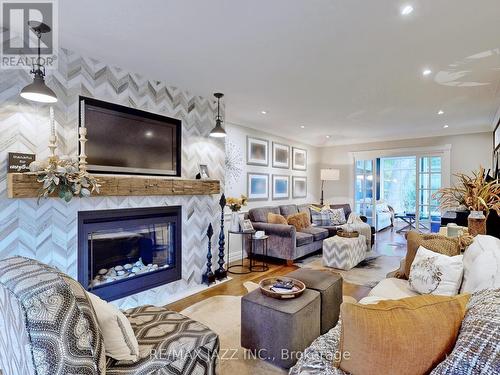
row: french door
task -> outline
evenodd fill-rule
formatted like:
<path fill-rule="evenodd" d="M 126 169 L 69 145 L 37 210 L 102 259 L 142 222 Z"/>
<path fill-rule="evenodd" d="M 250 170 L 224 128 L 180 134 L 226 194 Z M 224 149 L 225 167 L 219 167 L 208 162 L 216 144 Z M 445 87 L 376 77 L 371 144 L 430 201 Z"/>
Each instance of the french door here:
<path fill-rule="evenodd" d="M 439 230 L 441 219 L 441 214 L 438 200 L 432 196 L 443 186 L 442 161 L 442 157 L 438 155 L 433 155 L 429 156 L 417 156 L 417 186 L 416 203 L 418 208 L 416 218 L 417 227 L 424 231 L 435 232 Z"/>
<path fill-rule="evenodd" d="M 375 204 L 375 160 L 355 160 L 355 212 L 368 218 L 367 223 L 373 226 L 376 226 L 376 212 L 373 208 Z"/>
<path fill-rule="evenodd" d="M 394 209 L 397 219 L 396 224 L 407 230 L 417 230 L 423 232 L 435 232 L 439 230 L 441 214 L 438 201 L 432 196 L 443 186 L 442 155 L 421 154 L 419 155 L 379 157 L 371 159 L 355 160 L 355 211 L 368 218 L 368 222 L 378 230 L 384 229 L 388 225 L 386 218 L 387 214 L 386 206 L 380 202 L 388 203 Z M 376 217 L 380 214 L 380 220 Z"/>

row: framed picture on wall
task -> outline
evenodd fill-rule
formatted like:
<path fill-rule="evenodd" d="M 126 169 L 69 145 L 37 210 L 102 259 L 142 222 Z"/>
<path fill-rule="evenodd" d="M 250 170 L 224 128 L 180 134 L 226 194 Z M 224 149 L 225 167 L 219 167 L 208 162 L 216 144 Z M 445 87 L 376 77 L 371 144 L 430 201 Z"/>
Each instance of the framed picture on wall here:
<path fill-rule="evenodd" d="M 300 170 L 304 171 L 307 170 L 307 150 L 294 147 L 292 149 L 292 169 L 296 170 Z"/>
<path fill-rule="evenodd" d="M 288 199 L 290 194 L 289 193 L 289 183 L 290 179 L 289 176 L 283 175 L 274 175 L 273 173 L 272 178 L 272 198 L 273 200 L 277 200 Z"/>
<path fill-rule="evenodd" d="M 307 197 L 307 177 L 297 176 L 293 176 L 292 179 L 292 192 L 293 198 L 303 198 Z"/>
<path fill-rule="evenodd" d="M 248 172 L 247 175 L 247 193 L 248 199 L 252 201 L 263 200 L 269 200 L 269 174 Z"/>
<path fill-rule="evenodd" d="M 496 150 L 499 148 L 500 144 L 500 120 L 496 127 L 494 131 L 494 150 Z"/>
<path fill-rule="evenodd" d="M 208 170 L 208 166 L 203 164 L 199 164 L 199 170 L 200 178 L 203 179 L 208 179 L 210 178 Z"/>
<path fill-rule="evenodd" d="M 272 144 L 272 166 L 276 168 L 281 168 L 290 169 L 290 146 L 274 142 Z"/>
<path fill-rule="evenodd" d="M 250 165 L 268 166 L 269 164 L 268 156 L 269 152 L 269 142 L 263 139 L 247 136 L 247 164 Z"/>
<path fill-rule="evenodd" d="M 494 178 L 499 178 L 500 176 L 500 147 L 494 152 L 493 161 L 493 172 L 492 174 Z"/>

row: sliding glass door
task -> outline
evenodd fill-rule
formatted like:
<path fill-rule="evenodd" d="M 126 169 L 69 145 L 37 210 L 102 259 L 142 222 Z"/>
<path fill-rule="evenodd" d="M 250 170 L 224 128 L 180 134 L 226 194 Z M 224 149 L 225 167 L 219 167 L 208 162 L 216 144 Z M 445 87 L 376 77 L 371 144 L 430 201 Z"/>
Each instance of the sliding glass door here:
<path fill-rule="evenodd" d="M 418 159 L 418 179 L 417 192 L 418 209 L 417 222 L 421 230 L 436 232 L 439 228 L 441 220 L 441 214 L 438 201 L 433 196 L 442 186 L 442 160 L 441 156 L 420 156 Z"/>
<path fill-rule="evenodd" d="M 410 230 L 418 230 L 424 232 L 435 232 L 439 230 L 441 216 L 438 201 L 432 197 L 442 186 L 442 155 L 422 155 L 392 156 L 355 161 L 355 209 L 362 215 L 366 215 L 370 223 L 379 231 L 391 226 L 392 213 L 388 206 L 392 208 L 395 218 L 394 222 L 396 231 L 400 233 Z"/>
<path fill-rule="evenodd" d="M 373 209 L 374 205 L 375 189 L 374 179 L 375 175 L 375 164 L 374 160 L 356 160 L 355 165 L 355 210 L 358 214 L 366 216 L 370 225 L 375 225 L 376 221 L 375 216 L 377 212 Z"/>

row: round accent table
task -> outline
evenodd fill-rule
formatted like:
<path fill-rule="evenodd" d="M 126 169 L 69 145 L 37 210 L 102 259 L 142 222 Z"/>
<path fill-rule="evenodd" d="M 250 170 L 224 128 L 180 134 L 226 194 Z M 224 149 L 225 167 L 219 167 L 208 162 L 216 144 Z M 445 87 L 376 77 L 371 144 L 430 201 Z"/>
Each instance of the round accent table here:
<path fill-rule="evenodd" d="M 252 239 L 252 244 L 251 249 L 252 253 L 249 255 L 250 261 L 250 270 L 257 272 L 266 272 L 269 268 L 267 263 L 268 247 L 268 240 L 269 236 L 265 235 L 261 237 L 256 237 L 253 234 Z M 259 249 L 262 251 L 258 255 L 263 256 L 259 265 L 255 258 Z"/>
<path fill-rule="evenodd" d="M 252 238 L 256 231 L 228 231 L 228 250 L 227 271 L 228 273 L 237 274 L 248 274 L 252 272 L 251 267 L 251 257 L 253 242 Z M 241 236 L 241 264 L 236 264 L 230 265 L 230 242 L 232 235 L 237 235 Z M 249 240 L 249 253 L 248 255 L 250 259 L 250 266 L 245 266 L 244 263 L 245 239 Z M 234 270 L 230 270 L 233 268 L 238 268 L 242 269 L 238 271 Z"/>

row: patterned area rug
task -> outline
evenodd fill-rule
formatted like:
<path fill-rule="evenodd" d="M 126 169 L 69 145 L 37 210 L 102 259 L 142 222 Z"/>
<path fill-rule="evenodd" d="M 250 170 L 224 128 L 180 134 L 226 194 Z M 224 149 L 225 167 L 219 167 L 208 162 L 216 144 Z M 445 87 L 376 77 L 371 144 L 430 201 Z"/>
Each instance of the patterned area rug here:
<path fill-rule="evenodd" d="M 377 254 L 373 252 L 368 252 L 366 258 L 355 267 L 350 270 L 346 271 L 323 266 L 322 255 L 315 255 L 296 263 L 295 265 L 304 268 L 323 270 L 328 270 L 342 275 L 344 281 L 354 284 L 373 288 L 376 284 L 385 278 L 387 274 L 399 268 L 401 257 L 395 256 L 389 256 Z"/>
<path fill-rule="evenodd" d="M 181 314 L 185 315 L 204 324 L 217 333 L 220 339 L 220 357 L 217 368 L 217 374 L 222 375 L 286 375 L 288 371 L 274 366 L 264 361 L 246 356 L 244 350 L 240 345 L 241 313 L 241 296 L 236 296 L 218 295 L 199 302 L 181 311 Z M 249 292 L 258 288 L 258 284 L 251 282 L 245 282 L 244 285 Z M 357 301 L 350 296 L 344 296 L 343 300 L 353 303 Z"/>
<path fill-rule="evenodd" d="M 204 324 L 217 333 L 220 339 L 220 356 L 216 374 L 227 375 L 251 375 L 258 374 L 281 375 L 287 374 L 288 372 L 259 359 L 251 358 L 245 352 L 240 343 L 241 313 L 241 296 L 235 296 L 219 295 L 207 299 L 197 303 L 183 310 L 181 313 Z M 252 283 L 244 283 L 245 287 L 250 291 L 259 285 Z"/>

